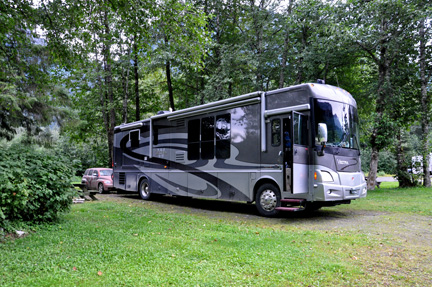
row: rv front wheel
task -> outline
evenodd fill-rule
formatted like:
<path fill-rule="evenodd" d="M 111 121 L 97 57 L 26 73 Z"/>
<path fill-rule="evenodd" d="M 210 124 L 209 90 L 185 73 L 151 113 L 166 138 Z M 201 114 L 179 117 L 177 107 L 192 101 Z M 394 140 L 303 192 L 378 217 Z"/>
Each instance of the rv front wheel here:
<path fill-rule="evenodd" d="M 278 189 L 274 184 L 266 183 L 261 186 L 257 191 L 255 200 L 257 208 L 260 214 L 264 216 L 271 217 L 276 216 L 278 213 L 277 207 L 280 207 L 281 203 L 280 198 L 281 198 L 280 193 Z"/>
<path fill-rule="evenodd" d="M 142 199 L 147 200 L 150 198 L 150 191 L 149 184 L 147 179 L 142 179 L 139 185 L 139 193 Z"/>

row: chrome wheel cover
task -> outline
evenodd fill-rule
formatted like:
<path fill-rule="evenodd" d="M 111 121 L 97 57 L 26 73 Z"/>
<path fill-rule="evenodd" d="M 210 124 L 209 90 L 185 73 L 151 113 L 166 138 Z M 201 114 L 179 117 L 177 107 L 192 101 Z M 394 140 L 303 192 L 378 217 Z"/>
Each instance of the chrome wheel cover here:
<path fill-rule="evenodd" d="M 141 195 L 145 197 L 149 196 L 149 186 L 147 182 L 145 182 L 141 184 L 140 187 L 141 187 L 140 190 Z"/>
<path fill-rule="evenodd" d="M 260 204 L 264 211 L 272 211 L 276 208 L 277 204 L 277 198 L 276 194 L 273 190 L 267 189 L 261 193 L 260 200 Z"/>

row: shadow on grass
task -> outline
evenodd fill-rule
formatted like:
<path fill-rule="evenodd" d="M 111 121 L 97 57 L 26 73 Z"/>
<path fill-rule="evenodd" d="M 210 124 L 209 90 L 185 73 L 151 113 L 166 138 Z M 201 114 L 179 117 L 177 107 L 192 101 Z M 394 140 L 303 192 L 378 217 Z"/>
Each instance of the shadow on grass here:
<path fill-rule="evenodd" d="M 204 214 L 215 213 L 210 216 L 219 216 L 223 217 L 229 214 L 241 215 L 245 217 L 249 217 L 264 218 L 258 212 L 255 204 L 250 204 L 243 202 L 216 200 L 181 197 L 165 196 L 157 195 L 152 197 L 150 202 L 156 204 L 160 204 L 167 208 L 176 209 L 180 212 L 186 208 L 188 213 L 197 214 L 201 213 Z M 337 210 L 338 206 L 334 207 L 325 207 L 319 210 L 313 211 L 287 212 L 282 212 L 274 219 L 290 219 L 290 221 L 301 221 L 318 220 L 316 219 L 325 220 L 348 219 L 358 215 L 356 212 L 344 209 L 345 210 Z M 117 197 L 121 197 L 139 201 L 143 201 L 138 194 L 133 193 L 131 194 L 117 194 Z"/>

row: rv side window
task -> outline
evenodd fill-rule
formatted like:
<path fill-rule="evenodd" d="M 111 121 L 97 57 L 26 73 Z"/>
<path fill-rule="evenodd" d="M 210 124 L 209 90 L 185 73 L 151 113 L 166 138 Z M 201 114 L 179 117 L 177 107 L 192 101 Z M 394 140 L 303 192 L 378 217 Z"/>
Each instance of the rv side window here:
<path fill-rule="evenodd" d="M 201 125 L 201 158 L 204 159 L 213 159 L 214 157 L 214 142 L 215 128 L 214 117 L 204 117 L 206 118 L 202 118 Z"/>
<path fill-rule="evenodd" d="M 131 147 L 134 148 L 139 147 L 139 143 L 140 131 L 138 130 L 134 130 L 129 133 L 129 139 L 131 142 Z"/>
<path fill-rule="evenodd" d="M 281 120 L 279 119 L 273 119 L 271 122 L 271 145 L 275 147 L 280 146 L 281 142 Z"/>
<path fill-rule="evenodd" d="M 216 117 L 216 125 L 215 129 L 216 141 L 216 158 L 221 159 L 225 159 L 230 157 L 230 150 L 231 128 L 230 121 L 231 115 L 229 114 L 224 114 Z"/>
<path fill-rule="evenodd" d="M 300 114 L 294 113 L 294 144 L 303 145 L 308 145 L 308 130 L 307 123 L 308 119 L 306 115 L 302 115 Z"/>
<path fill-rule="evenodd" d="M 158 145 L 159 136 L 158 129 L 157 127 L 153 126 L 153 145 Z"/>
<path fill-rule="evenodd" d="M 188 160 L 198 160 L 199 158 L 199 148 L 200 142 L 199 144 L 200 138 L 200 121 L 201 120 L 198 119 L 194 120 L 190 120 L 188 123 Z"/>

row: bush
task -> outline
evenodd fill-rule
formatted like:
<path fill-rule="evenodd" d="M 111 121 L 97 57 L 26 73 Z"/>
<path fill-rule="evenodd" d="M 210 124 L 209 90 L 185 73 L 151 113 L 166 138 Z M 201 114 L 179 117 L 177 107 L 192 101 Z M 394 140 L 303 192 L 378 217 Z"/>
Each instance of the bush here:
<path fill-rule="evenodd" d="M 31 146 L 25 146 L 16 144 L 6 148 L 4 147 L 0 148 L 0 226 L 5 226 L 9 224 L 8 222 L 18 220 L 34 222 L 44 222 L 53 221 L 57 219 L 60 212 L 66 211 L 70 208 L 74 191 L 70 188 L 71 178 L 73 172 L 68 163 L 61 157 L 52 155 L 48 150 L 36 150 Z"/>

